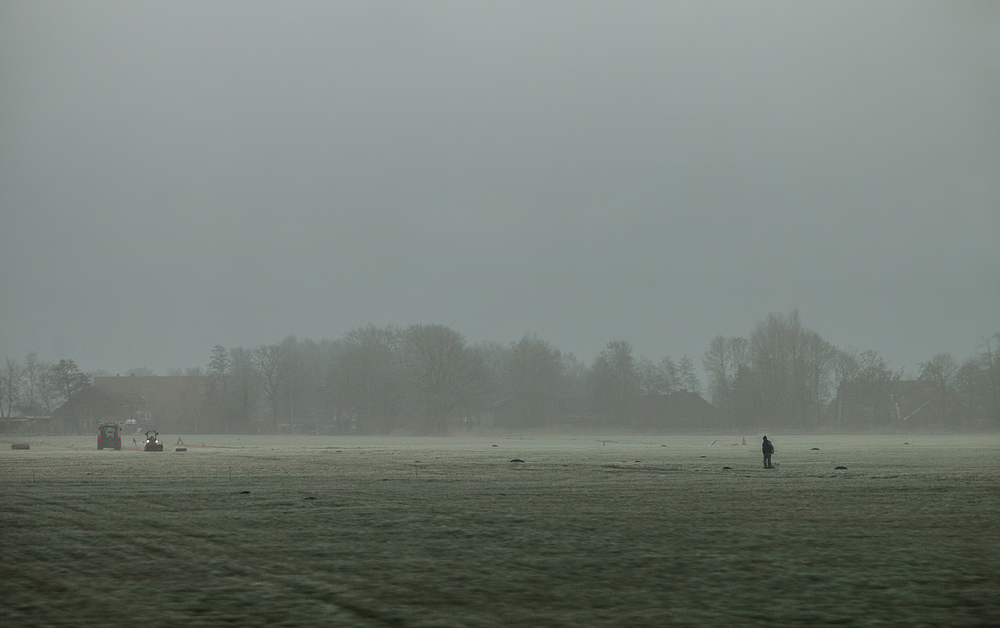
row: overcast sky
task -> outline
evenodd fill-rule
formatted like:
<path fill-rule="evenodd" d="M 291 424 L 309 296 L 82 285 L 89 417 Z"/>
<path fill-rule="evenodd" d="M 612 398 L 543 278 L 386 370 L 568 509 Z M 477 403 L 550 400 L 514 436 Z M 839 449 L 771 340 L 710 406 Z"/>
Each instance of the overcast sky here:
<path fill-rule="evenodd" d="M 1000 4 L 991 2 L 589 2 L 578 0 L 414 2 L 59 2 L 0 0 L 0 357 L 74 358 L 84 370 L 205 366 L 213 344 L 250 347 L 286 337 L 333 338 L 364 324 L 440 323 L 475 341 L 511 342 L 530 332 L 588 361 L 610 340 L 622 339 L 650 358 L 690 356 L 698 363 L 714 335 L 747 335 L 764 316 L 798 308 L 804 324 L 840 348 L 873 349 L 910 372 L 939 351 L 969 358 L 982 338 L 1000 330 Z"/>

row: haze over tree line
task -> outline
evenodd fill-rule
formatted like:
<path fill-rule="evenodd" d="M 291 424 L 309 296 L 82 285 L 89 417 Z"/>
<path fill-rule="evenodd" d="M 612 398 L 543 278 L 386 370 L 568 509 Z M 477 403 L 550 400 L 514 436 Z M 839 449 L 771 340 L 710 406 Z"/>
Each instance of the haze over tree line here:
<path fill-rule="evenodd" d="M 715 336 L 701 358 L 708 380 L 702 385 L 691 356 L 652 358 L 639 354 L 627 340 L 612 340 L 589 365 L 532 333 L 509 345 L 496 342 L 468 343 L 460 333 L 444 325 L 361 326 L 334 340 L 300 340 L 290 335 L 278 344 L 262 344 L 252 348 L 213 346 L 205 368 L 170 369 L 168 375 L 204 378 L 204 397 L 168 427 L 175 431 L 194 433 L 280 431 L 327 428 L 337 432 L 383 433 L 444 433 L 455 416 L 471 428 L 474 418 L 503 405 L 506 429 L 543 429 L 554 425 L 558 407 L 568 400 L 587 400 L 599 417 L 591 427 L 643 429 L 639 408 L 642 400 L 682 392 L 702 394 L 720 411 L 725 427 L 741 430 L 764 426 L 792 431 L 839 430 L 877 431 L 901 428 L 892 384 L 913 377 L 900 369 L 895 370 L 874 350 L 839 349 L 802 323 L 796 311 L 771 315 L 756 324 L 747 336 Z M 970 427 L 968 418 L 976 418 L 975 428 L 1000 429 L 997 352 L 1000 332 L 988 337 L 961 363 L 946 352 L 929 357 L 915 377 L 939 390 L 940 428 L 957 430 Z M 90 375 L 111 376 L 108 372 L 83 373 L 71 359 L 45 364 L 32 352 L 21 361 L 8 358 L 0 376 L 0 416 L 49 415 L 63 403 L 74 413 L 74 398 L 90 384 Z M 846 420 L 833 404 L 845 386 L 862 401 Z M 149 368 L 127 370 L 126 375 L 151 376 Z"/>
<path fill-rule="evenodd" d="M 0 362 L 35 352 L 41 360 L 72 359 L 87 370 L 203 365 L 208 347 L 248 347 L 284 338 L 341 338 L 354 326 L 435 322 L 459 331 L 471 342 L 517 342 L 527 330 L 591 363 L 610 340 L 625 339 L 659 366 L 663 356 L 688 357 L 699 374 L 702 354 L 714 335 L 747 336 L 758 319 L 794 308 L 833 346 L 875 349 L 894 366 L 914 371 L 937 352 L 973 353 L 982 335 L 996 332 L 1000 307 L 1000 72 L 999 2 L 926 1 L 582 2 L 578 0 L 384 3 L 361 0 L 272 2 L 267 0 L 50 2 L 5 0 L 0 5 L 0 217 Z"/>

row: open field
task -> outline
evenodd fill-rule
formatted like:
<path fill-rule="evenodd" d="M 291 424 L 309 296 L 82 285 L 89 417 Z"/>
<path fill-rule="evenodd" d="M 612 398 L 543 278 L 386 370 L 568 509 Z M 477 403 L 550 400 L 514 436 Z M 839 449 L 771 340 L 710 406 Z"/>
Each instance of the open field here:
<path fill-rule="evenodd" d="M 0 625 L 7 626 L 594 626 L 1000 626 L 1000 436 L 773 436 L 778 469 L 762 469 L 758 435 L 748 435 L 745 448 L 739 436 L 508 436 L 459 438 L 182 436 L 188 452 L 174 452 L 177 435 L 164 434 L 165 452 L 96 451 L 96 437 L 34 437 L 29 451 L 11 451 L 9 440 L 0 441 Z"/>

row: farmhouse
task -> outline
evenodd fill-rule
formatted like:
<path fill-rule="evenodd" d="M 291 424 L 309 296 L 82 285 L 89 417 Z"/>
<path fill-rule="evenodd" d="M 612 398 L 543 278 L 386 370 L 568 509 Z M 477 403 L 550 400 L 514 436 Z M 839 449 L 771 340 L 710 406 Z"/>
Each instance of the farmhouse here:
<path fill-rule="evenodd" d="M 688 391 L 680 391 L 667 394 L 652 394 L 644 395 L 639 398 L 639 429 L 651 431 L 701 431 L 717 429 L 723 427 L 723 415 L 718 409 L 696 393 Z"/>
<path fill-rule="evenodd" d="M 138 427 L 155 427 L 160 430 L 197 432 L 208 386 L 208 376 L 153 376 L 93 377 L 93 387 L 114 400 L 116 413 L 120 421 L 134 420 Z"/>
<path fill-rule="evenodd" d="M 87 386 L 72 396 L 71 400 L 66 401 L 55 410 L 44 431 L 51 434 L 84 434 L 94 432 L 102 422 L 116 422 L 121 421 L 125 418 L 122 414 L 115 398 L 104 391 L 92 386 Z"/>

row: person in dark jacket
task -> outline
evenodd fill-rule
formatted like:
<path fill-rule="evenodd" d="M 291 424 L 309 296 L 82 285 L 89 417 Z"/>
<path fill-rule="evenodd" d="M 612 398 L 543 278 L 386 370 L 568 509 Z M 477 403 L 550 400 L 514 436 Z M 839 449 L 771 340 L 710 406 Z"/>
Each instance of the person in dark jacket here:
<path fill-rule="evenodd" d="M 768 469 L 773 468 L 771 461 L 771 457 L 774 452 L 773 444 L 768 439 L 766 435 L 764 435 L 762 445 L 764 468 Z"/>

